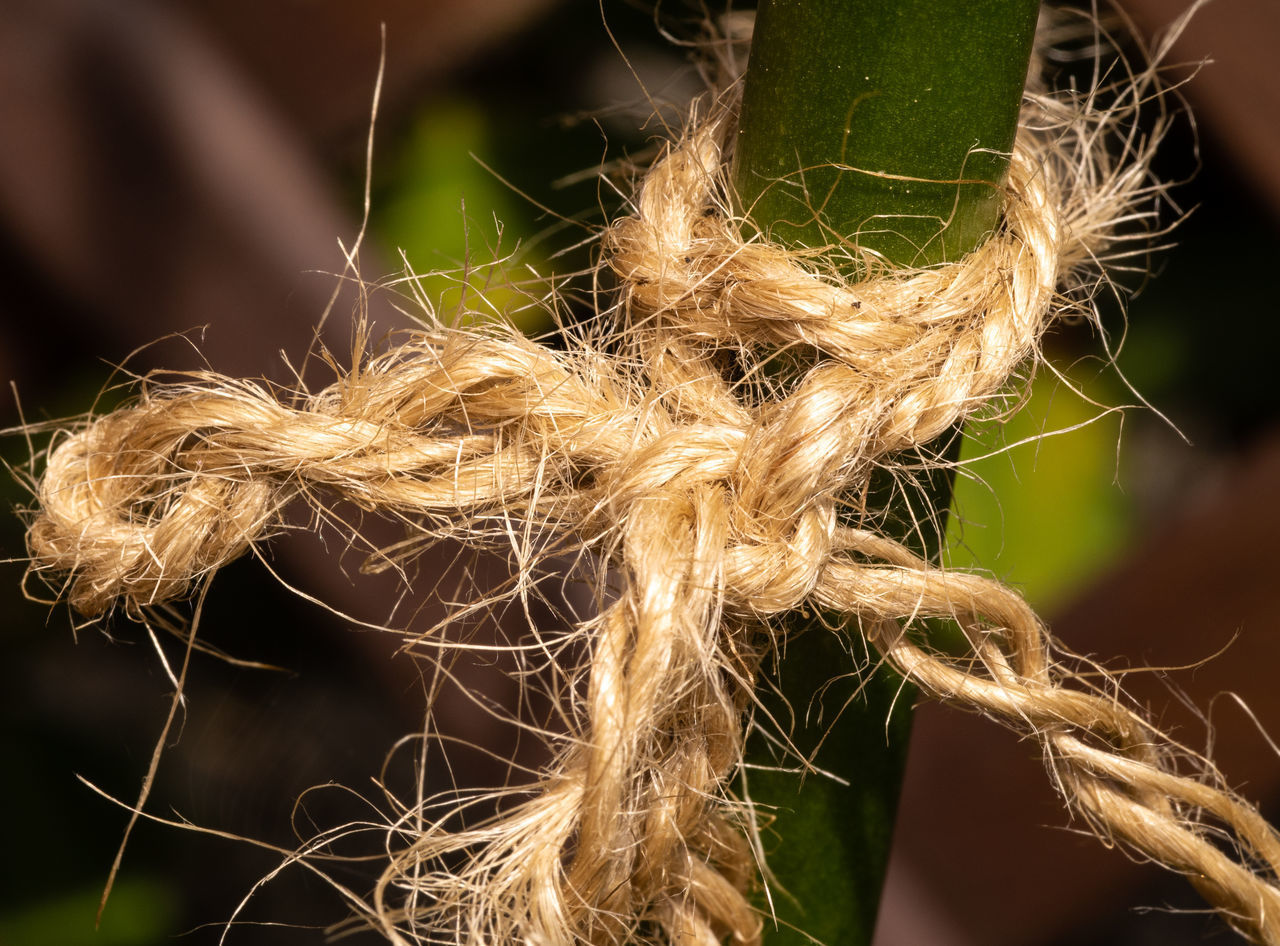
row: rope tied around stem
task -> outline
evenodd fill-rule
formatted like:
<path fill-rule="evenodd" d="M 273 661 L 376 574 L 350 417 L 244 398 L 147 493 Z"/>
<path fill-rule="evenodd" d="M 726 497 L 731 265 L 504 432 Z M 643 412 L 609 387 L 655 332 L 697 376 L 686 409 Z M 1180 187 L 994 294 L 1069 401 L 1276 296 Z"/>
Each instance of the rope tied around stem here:
<path fill-rule="evenodd" d="M 282 397 L 253 382 L 209 376 L 191 383 L 144 387 L 136 402 L 58 437 L 49 452 L 28 537 L 32 571 L 59 587 L 77 610 L 96 617 L 119 605 L 131 614 L 179 597 L 271 533 L 293 498 L 323 506 L 337 498 L 405 520 L 417 533 L 494 546 L 534 528 L 599 554 L 617 578 L 618 597 L 577 631 L 590 646 L 587 687 L 567 688 L 580 728 L 557 741 L 555 763 L 535 785 L 510 790 L 515 803 L 478 824 L 445 827 L 468 802 L 422 807 L 391 828 L 405 843 L 391 855 L 368 910 L 392 943 L 575 944 L 760 942 L 761 918 L 747 899 L 756 877 L 748 808 L 730 797 L 770 617 L 807 604 L 837 612 L 925 695 L 983 713 L 1037 739 L 1067 803 L 1103 838 L 1188 875 L 1235 927 L 1259 943 L 1280 944 L 1280 839 L 1254 808 L 1230 793 L 1209 762 L 1192 760 L 1108 690 L 1053 659 L 1049 635 L 1018 594 L 986 578 L 939 569 L 873 528 L 848 526 L 840 511 L 863 503 L 872 470 L 926 444 L 1000 395 L 1052 319 L 1074 309 L 1059 293 L 1114 244 L 1117 226 L 1155 191 L 1144 170 L 1150 146 L 1127 138 L 1128 163 L 1116 164 L 1102 145 L 1132 105 L 1101 112 L 1092 96 L 1072 101 L 1029 95 L 999 232 L 963 261 L 913 273 L 881 272 L 851 283 L 802 254 L 741 234 L 725 184 L 722 147 L 732 116 L 712 107 L 646 173 L 630 213 L 604 232 L 602 265 L 616 276 L 615 333 L 557 351 L 504 328 L 430 328 L 357 365 L 323 392 Z M 956 620 L 972 650 L 958 657 L 933 652 L 903 631 L 922 616 Z M 780 371 L 767 368 L 781 351 L 797 357 Z"/>

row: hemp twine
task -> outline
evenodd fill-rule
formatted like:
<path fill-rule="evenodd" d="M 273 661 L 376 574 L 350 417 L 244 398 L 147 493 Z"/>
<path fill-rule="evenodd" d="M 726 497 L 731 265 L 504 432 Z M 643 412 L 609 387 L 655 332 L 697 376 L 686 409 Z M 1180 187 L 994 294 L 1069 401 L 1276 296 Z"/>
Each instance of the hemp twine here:
<path fill-rule="evenodd" d="M 587 686 L 568 688 L 570 729 L 540 781 L 510 791 L 513 804 L 477 824 L 455 827 L 468 801 L 405 813 L 392 832 L 410 842 L 392 854 L 368 910 L 393 944 L 759 944 L 763 920 L 747 897 L 758 883 L 750 806 L 733 797 L 757 667 L 779 634 L 772 618 L 806 605 L 830 610 L 926 696 L 979 712 L 1037 741 L 1064 802 L 1105 841 L 1187 875 L 1233 927 L 1257 943 L 1280 944 L 1280 838 L 1251 805 L 1231 793 L 1212 764 L 1173 744 L 1125 702 L 1115 679 L 1092 682 L 1056 657 L 1047 631 L 1017 593 L 988 578 L 941 569 L 877 530 L 864 502 L 871 472 L 904 451 L 917 451 L 1001 394 L 1053 318 L 1085 311 L 1061 290 L 1089 283 L 1100 259 L 1123 255 L 1118 232 L 1159 190 L 1146 169 L 1152 145 L 1132 130 L 1133 111 L 1157 86 L 1152 67 L 1105 108 L 1097 95 L 1028 94 L 1007 185 L 1003 225 L 964 261 L 915 272 L 878 271 L 850 283 L 819 258 L 742 235 L 724 170 L 734 90 L 694 109 L 687 128 L 643 177 L 630 212 L 604 231 L 601 268 L 615 275 L 610 334 L 585 332 L 567 352 L 539 344 L 502 325 L 461 329 L 435 323 L 383 354 L 369 355 L 320 393 L 281 394 L 252 381 L 209 376 L 185 383 L 143 384 L 135 402 L 58 435 L 50 448 L 28 537 L 31 568 L 89 617 L 120 607 L 131 616 L 186 595 L 273 530 L 287 504 L 298 497 L 322 510 L 338 499 L 402 519 L 420 539 L 449 535 L 485 547 L 512 543 L 533 567 L 544 550 L 589 549 L 617 596 L 576 631 L 589 646 Z M 956 621 L 971 652 L 945 655 L 906 628 L 928 616 Z M 792 376 L 761 370 L 781 350 L 800 356 Z"/>

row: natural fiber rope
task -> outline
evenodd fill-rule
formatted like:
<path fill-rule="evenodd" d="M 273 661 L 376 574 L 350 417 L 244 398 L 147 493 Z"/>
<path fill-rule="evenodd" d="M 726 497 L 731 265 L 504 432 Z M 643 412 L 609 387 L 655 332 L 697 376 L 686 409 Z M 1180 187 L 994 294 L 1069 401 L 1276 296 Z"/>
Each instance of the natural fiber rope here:
<path fill-rule="evenodd" d="M 808 603 L 842 615 L 925 695 L 980 712 L 1036 739 L 1065 801 L 1104 839 L 1186 874 L 1235 927 L 1258 943 L 1280 944 L 1280 838 L 1206 763 L 1196 765 L 1118 697 L 1055 661 L 1046 632 L 1019 595 L 989 579 L 936 568 L 888 537 L 844 524 L 841 510 L 858 506 L 874 468 L 941 435 L 998 394 L 1066 303 L 1057 293 L 1111 247 L 1117 225 L 1149 191 L 1143 160 L 1117 165 L 1101 145 L 1116 115 L 1033 95 L 1024 126 L 1012 163 L 1003 228 L 962 263 L 849 283 L 786 249 L 741 236 L 724 180 L 725 113 L 692 124 L 645 176 L 631 213 L 605 232 L 603 264 L 617 276 L 618 334 L 558 352 L 503 329 L 431 329 L 359 365 L 320 394 L 282 398 L 255 383 L 214 377 L 186 385 L 146 386 L 136 402 L 60 436 L 50 450 L 28 539 L 33 571 L 60 586 L 81 613 L 100 616 L 118 603 L 131 613 L 180 597 L 269 533 L 292 498 L 323 504 L 339 498 L 404 519 L 424 536 L 450 535 L 488 546 L 535 531 L 599 550 L 617 577 L 618 598 L 581 630 L 590 642 L 589 683 L 564 718 L 581 722 L 532 794 L 481 824 L 452 831 L 426 807 L 394 827 L 413 840 L 393 857 L 373 897 L 375 914 L 391 942 L 543 945 L 759 943 L 761 919 L 746 897 L 757 874 L 744 829 L 751 815 L 725 795 L 739 764 L 756 668 L 770 642 L 760 622 Z M 973 650 L 956 658 L 932 651 L 902 628 L 925 616 L 956 620 Z M 779 350 L 798 353 L 794 379 L 762 368 Z"/>

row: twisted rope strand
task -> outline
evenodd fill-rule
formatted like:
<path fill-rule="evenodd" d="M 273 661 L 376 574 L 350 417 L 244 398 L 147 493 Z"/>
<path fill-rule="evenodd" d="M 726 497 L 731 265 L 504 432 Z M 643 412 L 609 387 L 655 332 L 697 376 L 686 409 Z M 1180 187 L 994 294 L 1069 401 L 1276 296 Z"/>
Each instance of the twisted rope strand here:
<path fill-rule="evenodd" d="M 1003 228 L 965 261 L 911 274 L 888 273 L 851 283 L 781 247 L 740 237 L 721 168 L 726 114 L 698 121 L 645 176 L 632 213 L 605 232 L 603 265 L 616 274 L 619 335 L 558 352 L 506 330 L 432 328 L 361 364 L 321 393 L 283 400 L 256 384 L 211 376 L 190 384 L 144 388 L 137 402 L 58 437 L 50 451 L 28 537 L 32 573 L 49 578 L 84 615 L 102 615 L 118 604 L 132 614 L 181 596 L 270 533 L 291 499 L 327 504 L 334 496 L 406 520 L 420 533 L 493 546 L 527 534 L 524 526 L 607 553 L 618 595 L 578 631 L 591 647 L 586 688 L 567 687 L 575 729 L 556 743 L 556 760 L 537 784 L 507 789 L 513 802 L 494 816 L 454 829 L 469 800 L 426 800 L 390 832 L 402 839 L 373 893 L 373 910 L 390 942 L 542 946 L 759 944 L 762 921 L 747 898 L 757 872 L 743 831 L 751 815 L 727 793 L 740 762 L 754 675 L 769 643 L 760 621 L 807 603 L 843 614 L 925 695 L 979 712 L 1035 738 L 1068 805 L 1104 839 L 1186 874 L 1235 927 L 1258 943 L 1280 944 L 1280 838 L 1252 807 L 1229 792 L 1212 766 L 1184 767 L 1183 753 L 1133 710 L 1055 660 L 1047 632 L 1017 594 L 985 578 L 937 569 L 884 535 L 840 525 L 839 509 L 863 496 L 872 470 L 898 452 L 921 447 L 1000 394 L 1053 318 L 1072 309 L 1058 293 L 1115 248 L 1115 230 L 1151 193 L 1140 148 L 1136 167 L 1113 167 L 1102 146 L 1117 117 L 1086 97 L 1062 135 L 1052 133 L 1062 100 L 1032 95 L 1011 168 Z M 956 620 L 973 650 L 960 658 L 933 652 L 903 629 L 922 616 Z M 763 367 L 780 350 L 799 353 L 795 377 L 770 375 Z"/>

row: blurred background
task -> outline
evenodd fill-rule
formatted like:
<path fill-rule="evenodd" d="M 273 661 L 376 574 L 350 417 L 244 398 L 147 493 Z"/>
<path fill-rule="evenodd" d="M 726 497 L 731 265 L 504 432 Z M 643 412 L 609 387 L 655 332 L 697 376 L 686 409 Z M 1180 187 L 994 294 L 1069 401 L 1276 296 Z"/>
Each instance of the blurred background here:
<path fill-rule="evenodd" d="M 386 71 L 372 168 L 370 225 L 360 256 L 360 276 L 375 280 L 503 256 L 509 272 L 571 273 L 589 262 L 588 227 L 621 201 L 591 170 L 646 148 L 657 132 L 637 79 L 658 99 L 681 103 L 700 86 L 686 54 L 662 35 L 694 36 L 698 14 L 692 7 L 575 0 L 370 0 L 7 0 L 0 8 L 0 358 L 2 426 L 74 415 L 119 398 L 120 371 L 201 368 L 286 381 L 318 336 L 343 359 L 360 311 L 381 331 L 410 324 L 404 284 L 365 298 L 337 275 L 361 225 L 370 106 L 386 22 Z M 1280 758 L 1262 731 L 1280 732 L 1280 584 L 1280 417 L 1274 366 L 1280 309 L 1273 284 L 1280 233 L 1280 75 L 1272 67 L 1280 10 L 1271 0 L 1218 0 L 1200 12 L 1173 57 L 1187 64 L 1212 59 L 1183 91 L 1194 111 L 1165 145 L 1160 172 L 1180 184 L 1167 219 L 1191 212 L 1150 265 L 1157 278 L 1128 277 L 1127 323 L 1107 299 L 1104 323 L 1124 377 L 1155 407 L 1100 415 L 1099 406 L 1137 403 L 1122 377 L 1102 361 L 1103 340 L 1086 324 L 1056 331 L 1024 413 L 967 444 L 970 457 L 1046 432 L 1084 427 L 977 462 L 959 485 L 949 555 L 1020 586 L 1070 647 L 1119 668 L 1201 666 L 1189 671 L 1130 674 L 1129 688 L 1191 747 L 1211 746 L 1233 783 L 1280 815 Z M 22 600 L 22 524 L 1 517 L 0 731 L 3 735 L 7 849 L 0 872 L 0 945 L 216 943 L 238 902 L 281 858 L 248 845 L 143 823 L 134 833 L 99 933 L 92 917 L 127 816 L 76 779 L 132 801 L 167 711 L 171 688 L 142 631 L 122 623 L 77 628 L 66 608 Z M 285 590 L 257 562 L 243 561 L 218 578 L 205 610 L 203 638 L 238 657 L 283 669 L 265 671 L 198 656 L 192 667 L 184 727 L 166 753 L 148 811 L 291 848 L 318 826 L 367 816 L 380 797 L 371 780 L 397 738 L 422 728 L 425 684 L 382 634 L 365 634 Z M 980 719 L 927 705 L 918 713 L 877 946 L 966 946 L 1233 942 L 1180 880 L 1137 865 L 1069 829 L 1033 749 Z M 504 562 L 441 550 L 422 564 L 420 600 L 405 602 L 392 581 L 357 574 L 361 554 L 333 529 L 273 543 L 270 563 L 286 580 L 359 618 L 432 624 L 444 613 L 425 591 L 456 598 L 503 579 Z M 320 881 L 293 869 L 260 889 L 227 942 L 316 943 L 348 910 Z M 434 703 L 440 729 L 521 763 L 538 758 L 467 693 L 513 699 L 501 660 L 458 663 Z M 1182 12 L 1184 0 L 1125 0 L 1123 10 L 1147 36 Z M 486 785 L 506 777 L 506 764 L 460 752 L 443 778 Z M 27 443 L 11 434 L 0 445 L 19 477 L 3 485 L 6 507 L 23 507 Z M 472 621 L 466 633 L 493 640 L 520 635 L 524 614 Z M 551 628 L 576 606 L 572 589 L 553 589 L 533 621 Z M 546 330 L 511 291 L 489 297 L 530 333 Z M 458 277 L 424 280 L 420 291 L 447 307 L 465 291 Z M 361 892 L 371 876 L 354 864 L 334 871 Z M 481 266 L 465 278 L 472 288 L 502 277 Z M 326 783 L 352 786 L 366 798 L 334 791 L 298 796 Z"/>

